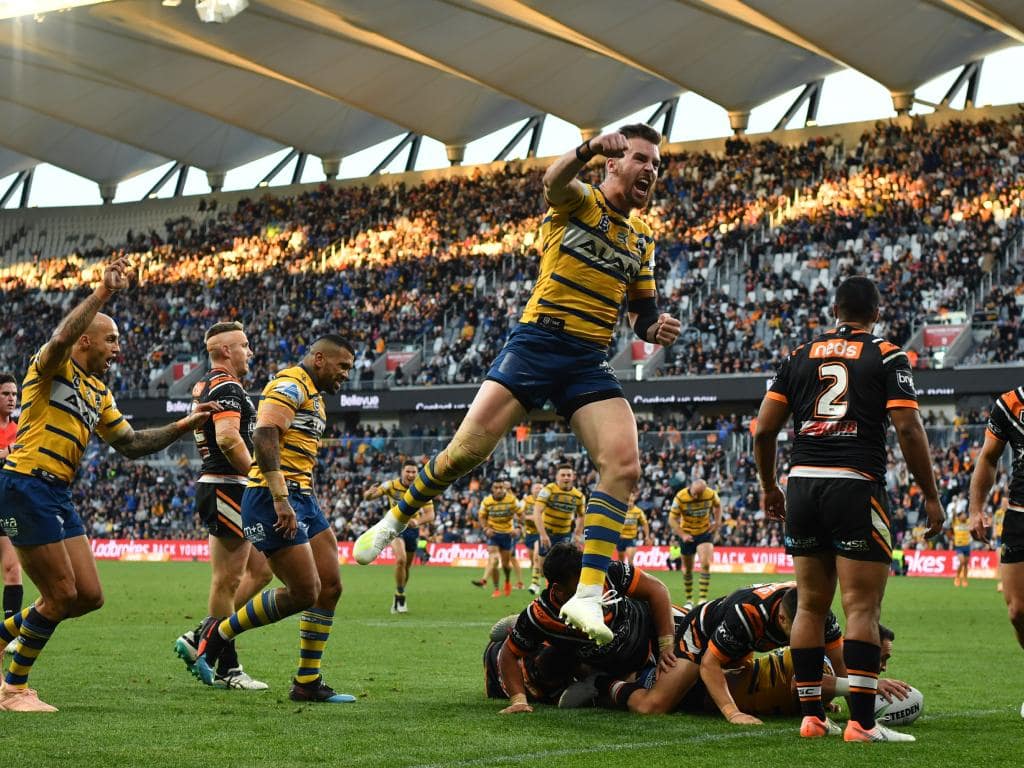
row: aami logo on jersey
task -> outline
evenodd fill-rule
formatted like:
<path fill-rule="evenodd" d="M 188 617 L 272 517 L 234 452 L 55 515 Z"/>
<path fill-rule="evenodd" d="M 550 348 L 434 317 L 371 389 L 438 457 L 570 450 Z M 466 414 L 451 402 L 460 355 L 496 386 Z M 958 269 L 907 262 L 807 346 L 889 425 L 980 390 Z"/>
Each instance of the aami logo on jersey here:
<path fill-rule="evenodd" d="M 844 339 L 831 339 L 812 343 L 808 356 L 812 359 L 827 358 L 858 359 L 861 355 L 863 348 L 863 343 Z"/>

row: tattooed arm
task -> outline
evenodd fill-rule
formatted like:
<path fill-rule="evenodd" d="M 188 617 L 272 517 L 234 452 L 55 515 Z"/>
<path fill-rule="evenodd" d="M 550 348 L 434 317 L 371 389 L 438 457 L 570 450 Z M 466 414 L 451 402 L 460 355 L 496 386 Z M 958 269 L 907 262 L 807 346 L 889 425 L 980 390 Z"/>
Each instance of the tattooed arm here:
<path fill-rule="evenodd" d="M 193 413 L 186 417 L 165 426 L 137 431 L 128 426 L 110 441 L 110 445 L 125 457 L 133 459 L 152 454 L 165 448 L 203 424 L 209 418 L 210 414 L 219 411 L 221 407 L 217 402 L 197 404 Z"/>

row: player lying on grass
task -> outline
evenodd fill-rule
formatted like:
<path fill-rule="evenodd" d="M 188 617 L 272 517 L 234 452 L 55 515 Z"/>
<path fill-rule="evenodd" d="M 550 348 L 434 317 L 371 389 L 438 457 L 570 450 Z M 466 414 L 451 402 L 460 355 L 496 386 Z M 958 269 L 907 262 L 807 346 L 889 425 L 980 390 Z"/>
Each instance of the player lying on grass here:
<path fill-rule="evenodd" d="M 662 582 L 620 561 L 609 565 L 602 602 L 605 623 L 612 631 L 611 641 L 599 645 L 585 634 L 569 626 L 559 614 L 560 606 L 574 595 L 582 568 L 583 552 L 564 541 L 553 546 L 545 559 L 544 573 L 549 585 L 518 617 L 514 626 L 497 653 L 497 663 L 501 684 L 511 703 L 502 713 L 531 712 L 522 660 L 536 655 L 546 646 L 571 654 L 580 663 L 614 676 L 627 674 L 646 665 L 660 648 L 659 669 L 667 670 L 675 663 L 673 615 L 668 590 Z"/>

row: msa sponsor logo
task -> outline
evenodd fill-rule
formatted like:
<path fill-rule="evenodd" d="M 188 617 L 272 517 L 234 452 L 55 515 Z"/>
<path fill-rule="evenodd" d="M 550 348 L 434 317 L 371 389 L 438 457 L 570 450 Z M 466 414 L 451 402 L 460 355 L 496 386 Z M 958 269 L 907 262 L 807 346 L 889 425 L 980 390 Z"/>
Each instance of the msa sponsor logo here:
<path fill-rule="evenodd" d="M 170 414 L 185 413 L 189 413 L 191 409 L 191 402 L 184 400 L 167 400 L 165 403 L 165 413 Z"/>
<path fill-rule="evenodd" d="M 819 540 L 815 537 L 797 537 L 785 536 L 785 543 L 787 547 L 798 548 L 806 548 L 819 546 Z"/>
<path fill-rule="evenodd" d="M 0 529 L 2 529 L 8 537 L 13 538 L 17 537 L 19 532 L 17 521 L 17 519 L 13 517 L 2 517 L 0 520 Z"/>
<path fill-rule="evenodd" d="M 380 407 L 380 395 L 353 395 L 341 394 L 340 399 L 340 406 L 343 408 L 356 408 L 364 410 L 378 410 Z"/>
<path fill-rule="evenodd" d="M 897 383 L 900 389 L 910 395 L 916 396 L 917 391 L 914 382 L 912 374 L 910 371 L 897 371 Z"/>
<path fill-rule="evenodd" d="M 858 426 L 856 421 L 850 420 L 842 420 L 840 421 L 809 421 L 802 424 L 799 434 L 804 436 L 817 437 L 854 436 L 858 435 Z"/>
<path fill-rule="evenodd" d="M 262 523 L 256 523 L 255 525 L 249 526 L 244 526 L 243 532 L 246 539 L 250 542 L 254 544 L 262 542 L 266 539 L 266 533 Z"/>
<path fill-rule="evenodd" d="M 863 342 L 851 341 L 843 339 L 833 339 L 835 340 L 820 341 L 812 344 L 809 354 L 810 359 L 831 358 L 839 358 L 852 360 L 860 358 L 863 348 Z"/>
<path fill-rule="evenodd" d="M 869 543 L 865 540 L 834 540 L 833 544 L 839 550 L 851 552 L 864 552 L 869 550 Z"/>

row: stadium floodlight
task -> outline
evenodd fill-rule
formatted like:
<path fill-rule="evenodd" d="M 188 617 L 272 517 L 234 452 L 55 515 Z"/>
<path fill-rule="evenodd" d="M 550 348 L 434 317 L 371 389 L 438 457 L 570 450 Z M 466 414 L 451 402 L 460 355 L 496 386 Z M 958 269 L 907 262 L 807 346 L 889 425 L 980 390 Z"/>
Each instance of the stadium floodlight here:
<path fill-rule="evenodd" d="M 68 10 L 75 7 L 102 3 L 110 0 L 0 0 L 0 19 L 15 18 L 22 16 L 34 16 L 39 21 L 44 14 Z"/>
<path fill-rule="evenodd" d="M 196 0 L 195 5 L 197 14 L 201 21 L 208 23 L 225 23 L 239 14 L 248 6 L 248 0 Z"/>

